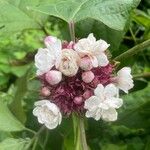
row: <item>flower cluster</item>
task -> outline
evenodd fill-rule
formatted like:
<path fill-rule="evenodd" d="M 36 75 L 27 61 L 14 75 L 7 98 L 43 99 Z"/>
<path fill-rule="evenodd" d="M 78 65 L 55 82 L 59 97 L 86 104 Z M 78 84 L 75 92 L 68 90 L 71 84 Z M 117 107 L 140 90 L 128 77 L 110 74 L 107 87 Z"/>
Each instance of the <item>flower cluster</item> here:
<path fill-rule="evenodd" d="M 52 129 L 61 123 L 62 115 L 69 116 L 73 112 L 80 114 L 85 114 L 86 117 L 91 117 L 97 120 L 102 119 L 106 121 L 115 121 L 117 118 L 117 113 L 116 109 L 122 106 L 123 100 L 119 96 L 119 89 L 124 91 L 126 94 L 133 86 L 133 82 L 131 73 L 131 69 L 129 67 L 125 67 L 120 70 L 115 75 L 115 66 L 109 60 L 107 56 L 107 50 L 110 45 L 103 40 L 96 40 L 92 33 L 86 38 L 81 39 L 76 42 L 63 42 L 55 37 L 51 36 L 46 37 L 44 41 L 46 48 L 40 48 L 35 56 L 35 65 L 37 69 L 36 73 L 38 78 L 41 82 L 41 95 L 44 99 L 35 103 L 35 107 L 33 113 L 38 119 L 39 123 L 44 124 L 47 128 Z"/>

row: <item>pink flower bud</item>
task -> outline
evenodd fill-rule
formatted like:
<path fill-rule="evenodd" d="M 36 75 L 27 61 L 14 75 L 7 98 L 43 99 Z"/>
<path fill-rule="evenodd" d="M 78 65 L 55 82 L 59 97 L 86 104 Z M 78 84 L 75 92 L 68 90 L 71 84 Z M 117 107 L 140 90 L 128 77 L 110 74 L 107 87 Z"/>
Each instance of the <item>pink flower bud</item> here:
<path fill-rule="evenodd" d="M 83 95 L 84 98 L 86 99 L 90 98 L 93 94 L 93 92 L 89 90 L 86 90 Z"/>
<path fill-rule="evenodd" d="M 56 37 L 51 36 L 47 36 L 44 40 L 45 45 L 48 47 L 51 43 L 55 43 L 57 39 Z"/>
<path fill-rule="evenodd" d="M 45 76 L 46 81 L 51 85 L 54 85 L 59 83 L 62 79 L 62 73 L 60 71 L 52 70 L 48 72 L 47 72 Z"/>
<path fill-rule="evenodd" d="M 78 105 L 81 105 L 83 101 L 83 98 L 80 96 L 74 98 L 74 103 Z"/>
<path fill-rule="evenodd" d="M 41 95 L 44 96 L 48 96 L 52 93 L 50 91 L 47 87 L 43 87 L 41 90 Z"/>
<path fill-rule="evenodd" d="M 86 71 L 88 72 L 83 72 L 82 75 L 82 80 L 86 83 L 90 83 L 94 78 L 95 77 L 93 72 L 91 71 Z"/>
<path fill-rule="evenodd" d="M 91 70 L 93 67 L 92 63 L 89 57 L 85 57 L 81 59 L 80 64 L 79 64 L 81 69 L 84 70 Z"/>

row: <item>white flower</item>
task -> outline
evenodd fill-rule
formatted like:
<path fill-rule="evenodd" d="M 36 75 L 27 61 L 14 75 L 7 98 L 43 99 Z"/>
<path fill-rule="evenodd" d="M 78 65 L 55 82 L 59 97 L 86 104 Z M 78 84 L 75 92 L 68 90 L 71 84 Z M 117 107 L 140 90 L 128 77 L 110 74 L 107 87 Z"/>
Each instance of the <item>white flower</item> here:
<path fill-rule="evenodd" d="M 133 83 L 133 79 L 131 78 L 133 78 L 131 74 L 131 68 L 129 67 L 126 67 L 122 68 L 122 69 L 118 71 L 117 76 L 118 77 L 115 77 L 116 86 L 122 90 L 126 93 L 128 93 L 128 89 L 129 91 L 132 87 L 133 89 L 134 84 Z"/>
<path fill-rule="evenodd" d="M 60 72 L 61 71 L 64 75 L 69 76 L 74 76 L 77 72 L 79 67 L 78 66 L 79 57 L 77 53 L 77 52 L 72 49 L 63 49 L 62 51 L 62 55 L 60 63 L 58 68 Z"/>
<path fill-rule="evenodd" d="M 93 67 L 104 66 L 106 66 L 109 62 L 105 53 L 105 51 L 109 46 L 110 45 L 105 42 L 106 41 L 99 39 L 101 40 L 96 41 L 96 39 L 93 35 L 92 33 L 86 38 L 84 38 L 80 40 L 75 44 L 74 49 L 78 52 L 81 57 L 88 56 L 91 60 L 93 64 Z"/>
<path fill-rule="evenodd" d="M 48 100 L 43 100 L 35 102 L 35 106 L 36 106 L 33 111 L 33 115 L 37 117 L 38 118 L 38 122 L 45 125 L 47 128 L 52 129 L 56 128 L 61 122 L 62 120 L 62 116 L 58 107 L 53 103 L 52 103 Z"/>
<path fill-rule="evenodd" d="M 118 89 L 114 86 L 116 85 L 110 84 L 105 87 L 101 84 L 100 83 L 94 91 L 94 96 L 92 96 L 88 99 L 85 101 L 84 108 L 87 109 L 86 116 L 87 118 L 92 117 L 96 120 L 99 120 L 101 118 L 106 121 L 115 121 L 117 118 L 117 113 L 116 109 L 120 107 L 123 103 L 122 99 L 118 98 Z"/>
<path fill-rule="evenodd" d="M 61 41 L 55 37 L 51 37 L 51 41 L 49 36 L 49 39 L 47 36 L 47 41 L 45 38 L 45 43 L 47 47 L 48 48 L 40 48 L 35 56 L 35 65 L 37 68 L 38 69 L 36 74 L 39 75 L 41 75 L 47 72 L 55 65 L 56 67 L 57 68 L 60 62 L 61 56 L 61 50 L 62 46 L 61 45 Z"/>

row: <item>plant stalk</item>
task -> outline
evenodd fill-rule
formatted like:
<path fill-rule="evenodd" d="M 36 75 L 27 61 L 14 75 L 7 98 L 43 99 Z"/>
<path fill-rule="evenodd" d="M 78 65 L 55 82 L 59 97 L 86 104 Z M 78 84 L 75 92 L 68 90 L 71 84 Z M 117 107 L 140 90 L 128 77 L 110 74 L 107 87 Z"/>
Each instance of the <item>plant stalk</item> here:
<path fill-rule="evenodd" d="M 88 144 L 87 146 L 86 136 L 84 124 L 84 118 L 79 117 L 79 124 L 80 134 L 82 146 L 82 150 L 88 150 Z"/>
<path fill-rule="evenodd" d="M 73 121 L 74 119 L 76 120 L 73 122 L 74 126 L 75 142 L 75 144 L 76 150 L 88 150 L 88 148 L 87 144 L 85 131 L 84 124 L 84 119 L 79 116 L 77 116 L 79 118 L 75 118 L 77 119 L 74 118 Z M 75 42 L 75 32 L 74 23 L 72 20 L 69 24 L 69 28 L 71 40 L 74 42 Z M 77 117 L 74 115 L 72 116 L 75 117 Z M 77 134 L 75 133 L 76 131 L 77 133 Z M 77 125 L 76 123 L 77 120 Z M 79 148 L 82 147 L 81 149 Z"/>
<path fill-rule="evenodd" d="M 145 49 L 149 47 L 150 47 L 150 39 L 148 40 L 147 40 L 137 45 L 123 53 L 115 58 L 113 59 L 116 61 L 121 61 L 121 60 L 132 56 Z"/>
<path fill-rule="evenodd" d="M 134 75 L 133 76 L 134 79 L 138 78 L 142 78 L 143 76 L 143 78 L 150 77 L 150 72 L 146 72 L 148 73 L 145 73 Z"/>
<path fill-rule="evenodd" d="M 75 25 L 73 21 L 72 20 L 69 24 L 69 28 L 71 40 L 74 42 L 75 42 L 75 28 L 74 27 Z"/>

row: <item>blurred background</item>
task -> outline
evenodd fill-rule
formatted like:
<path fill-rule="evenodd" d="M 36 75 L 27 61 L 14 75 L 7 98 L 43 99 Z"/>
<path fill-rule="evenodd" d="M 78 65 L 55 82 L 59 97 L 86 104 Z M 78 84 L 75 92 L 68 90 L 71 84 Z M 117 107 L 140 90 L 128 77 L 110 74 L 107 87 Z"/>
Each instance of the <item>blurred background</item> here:
<path fill-rule="evenodd" d="M 10 24 L 5 31 L 5 28 L 0 20 L 0 102 L 8 105 L 9 109 L 14 116 L 28 128 L 37 131 L 40 127 L 35 117 L 33 117 L 32 112 L 34 102 L 39 99 L 39 92 L 40 84 L 35 77 L 34 56 L 39 47 L 44 47 L 43 43 L 43 39 L 48 35 L 56 36 L 64 40 L 70 40 L 70 37 L 67 23 L 57 18 L 44 15 L 40 21 L 43 22 L 41 28 L 31 28 L 29 23 L 28 28 L 22 31 L 23 21 L 22 26 Z M 135 88 L 127 95 L 122 95 L 124 101 L 124 105 L 119 111 L 119 116 L 117 121 L 113 123 L 109 123 L 101 121 L 97 122 L 92 119 L 88 119 L 86 126 L 87 141 L 92 150 L 150 150 L 150 83 L 149 85 L 150 78 L 148 74 L 150 73 L 150 47 L 140 52 L 137 55 L 130 57 L 126 60 L 122 60 L 120 66 L 119 64 L 118 69 L 124 66 L 128 66 L 132 67 L 132 73 L 134 77 Z M 142 0 L 138 8 L 132 12 L 124 31 L 119 31 L 113 30 L 101 23 L 91 19 L 87 19 L 76 24 L 75 27 L 76 37 L 80 38 L 85 37 L 92 32 L 98 39 L 101 38 L 111 44 L 110 49 L 113 58 L 114 58 L 123 52 L 146 40 L 150 39 L 150 0 Z M 75 150 L 72 146 L 73 138 L 72 120 L 68 118 L 65 118 L 61 126 L 52 131 L 44 130 L 38 140 L 38 143 L 35 149 L 44 150 L 61 150 L 64 146 L 63 150 Z M 29 131 L 6 130 L 5 127 L 11 125 L 11 120 L 6 120 L 4 115 L 8 115 L 3 109 L 1 104 L 0 109 L 0 120 L 3 119 L 0 123 L 0 150 L 24 150 L 24 144 L 28 143 L 28 140 L 32 139 L 32 133 Z M 11 143 L 24 143 L 17 146 L 13 149 L 13 146 L 5 147 Z M 0 13 L 3 13 L 3 7 L 1 6 Z M 4 13 L 14 13 L 8 10 L 9 11 Z M 17 21 L 16 17 L 11 20 Z M 23 9 L 24 5 L 19 7 Z"/>

